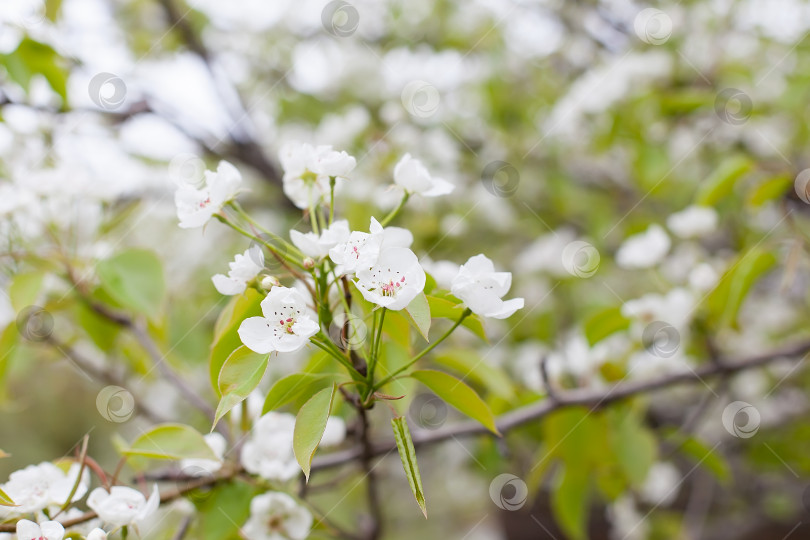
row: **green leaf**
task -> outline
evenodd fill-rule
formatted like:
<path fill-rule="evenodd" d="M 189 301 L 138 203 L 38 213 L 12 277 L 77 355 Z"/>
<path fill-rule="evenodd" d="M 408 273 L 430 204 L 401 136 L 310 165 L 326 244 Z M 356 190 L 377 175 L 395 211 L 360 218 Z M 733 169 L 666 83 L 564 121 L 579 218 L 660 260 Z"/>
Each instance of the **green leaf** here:
<path fill-rule="evenodd" d="M 646 479 L 649 471 L 657 458 L 657 443 L 655 437 L 644 425 L 638 414 L 622 409 L 610 409 L 607 414 L 611 427 L 611 436 L 612 449 L 625 476 L 631 485 L 639 488 Z"/>
<path fill-rule="evenodd" d="M 7 55 L 0 55 L 0 64 L 4 65 L 10 78 L 28 92 L 33 75 L 38 74 L 43 75 L 51 87 L 65 101 L 66 95 L 67 71 L 65 67 L 66 61 L 50 46 L 25 36 L 19 44 L 16 50 Z"/>
<path fill-rule="evenodd" d="M 432 361 L 438 365 L 456 373 L 464 376 L 493 394 L 507 401 L 515 400 L 515 389 L 509 377 L 503 370 L 484 361 L 477 352 L 468 350 L 449 350 L 433 357 Z"/>
<path fill-rule="evenodd" d="M 742 156 L 732 156 L 723 161 L 701 185 L 695 197 L 695 204 L 705 206 L 713 206 L 720 200 L 730 194 L 738 180 L 751 170 L 753 163 L 748 157 Z"/>
<path fill-rule="evenodd" d="M 45 14 L 48 19 L 52 22 L 56 22 L 58 16 L 61 9 L 62 4 L 62 0 L 46 0 L 45 5 Z"/>
<path fill-rule="evenodd" d="M 245 346 L 240 346 L 228 357 L 223 365 L 218 378 L 218 387 L 221 398 L 216 411 L 213 428 L 224 415 L 246 398 L 260 383 L 268 364 L 269 354 L 259 354 L 252 351 Z"/>
<path fill-rule="evenodd" d="M 790 188 L 793 184 L 793 179 L 789 176 L 784 175 L 771 178 L 759 184 L 748 192 L 747 202 L 754 207 L 759 207 L 770 201 L 781 198 Z"/>
<path fill-rule="evenodd" d="M 433 318 L 445 318 L 453 320 L 458 320 L 466 308 L 461 303 L 454 303 L 446 299 L 433 296 L 427 296 L 430 313 Z M 487 339 L 482 320 L 476 314 L 471 314 L 462 322 L 462 326 L 466 327 L 483 340 L 487 342 Z"/>
<path fill-rule="evenodd" d="M 431 314 L 429 305 L 426 297 L 424 293 L 419 293 L 406 308 L 406 311 L 409 316 L 411 321 L 426 341 L 429 341 L 428 333 L 431 325 Z"/>
<path fill-rule="evenodd" d="M 500 434 L 495 424 L 495 418 L 488 406 L 473 389 L 460 380 L 448 374 L 434 370 L 416 370 L 409 376 L 419 381 L 448 403 L 464 414 L 476 420 L 498 436 Z"/>
<path fill-rule="evenodd" d="M 417 503 L 425 518 L 427 518 L 426 502 L 420 474 L 417 462 L 416 454 L 411 435 L 406 418 L 400 416 L 392 419 L 392 426 L 398 451 L 403 465 L 404 470 L 413 494 Z"/>
<path fill-rule="evenodd" d="M 312 395 L 333 383 L 333 377 L 325 374 L 299 373 L 295 373 L 280 379 L 274 383 L 267 395 L 263 407 L 262 414 L 269 412 L 298 399 L 305 395 Z"/>
<path fill-rule="evenodd" d="M 8 293 L 13 309 L 18 312 L 31 305 L 35 304 L 43 283 L 46 273 L 42 271 L 31 272 L 18 274 L 13 277 L 9 286 Z"/>
<path fill-rule="evenodd" d="M 96 269 L 102 288 L 111 297 L 125 307 L 146 315 L 153 319 L 157 318 L 160 312 L 166 288 L 160 259 L 152 252 L 148 250 L 134 248 L 126 250 L 98 263 Z"/>
<path fill-rule="evenodd" d="M 772 268 L 776 262 L 776 257 L 771 253 L 755 247 L 744 254 L 727 270 L 714 290 L 707 296 L 706 303 L 709 311 L 707 319 L 717 327 L 736 326 L 737 315 L 745 298 L 757 280 Z"/>
<path fill-rule="evenodd" d="M 127 448 L 122 450 L 125 455 L 140 456 L 155 459 L 202 459 L 217 460 L 217 456 L 212 451 L 201 434 L 189 426 L 181 424 L 162 424 L 151 429 L 140 436 Z"/>
<path fill-rule="evenodd" d="M 561 529 L 573 540 L 582 540 L 586 538 L 586 533 L 588 502 L 588 474 L 586 470 L 573 467 L 568 464 L 557 474 L 561 477 L 557 488 L 552 491 L 551 498 L 551 508 Z"/>
<path fill-rule="evenodd" d="M 5 492 L 0 489 L 0 506 L 8 506 L 6 507 L 14 506 L 18 506 L 14 502 Z"/>
<path fill-rule="evenodd" d="M 727 483 L 731 478 L 731 472 L 728 464 L 721 453 L 715 451 L 707 446 L 699 440 L 693 437 L 688 437 L 680 443 L 679 451 L 695 463 L 699 464 L 714 475 L 717 479 L 723 483 Z M 682 437 L 682 434 L 673 432 L 676 438 Z"/>
<path fill-rule="evenodd" d="M 212 489 L 209 496 L 205 496 L 201 493 L 192 492 L 190 499 L 196 504 L 198 510 L 199 528 L 194 532 L 198 534 L 190 534 L 189 538 L 199 538 L 203 540 L 236 540 L 242 538 L 239 534 L 240 525 L 246 522 L 250 514 L 250 502 L 253 497 L 258 494 L 256 488 L 245 482 L 236 481 L 220 484 Z"/>
<path fill-rule="evenodd" d="M 219 392 L 219 374 L 224 363 L 233 351 L 242 345 L 241 340 L 238 335 L 238 329 L 244 319 L 253 316 L 261 315 L 260 303 L 265 298 L 254 289 L 250 288 L 241 295 L 233 297 L 220 314 L 215 324 L 214 334 L 209 361 L 209 373 L 212 386 L 217 393 Z"/>
<path fill-rule="evenodd" d="M 324 432 L 331 409 L 333 400 L 338 386 L 333 383 L 331 387 L 322 390 L 309 399 L 299 411 L 296 419 L 293 437 L 293 447 L 296 458 L 304 473 L 307 480 L 309 479 L 311 463 Z"/>
<path fill-rule="evenodd" d="M 628 328 L 631 321 L 622 315 L 620 307 L 611 307 L 599 311 L 587 319 L 584 324 L 584 332 L 590 346 L 592 346 L 602 340 L 615 333 Z"/>

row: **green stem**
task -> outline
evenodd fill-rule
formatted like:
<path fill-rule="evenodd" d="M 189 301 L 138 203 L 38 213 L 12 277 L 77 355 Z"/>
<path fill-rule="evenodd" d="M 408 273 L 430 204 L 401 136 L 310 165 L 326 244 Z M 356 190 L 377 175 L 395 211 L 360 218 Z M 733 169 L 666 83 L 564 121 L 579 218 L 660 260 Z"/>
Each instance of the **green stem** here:
<path fill-rule="evenodd" d="M 347 369 L 354 380 L 361 380 L 364 378 L 336 348 L 333 349 L 334 346 L 324 335 L 321 340 L 316 340 L 314 336 L 310 341 L 319 348 L 321 349 L 340 362 Z M 318 335 L 323 336 L 320 332 Z"/>
<path fill-rule="evenodd" d="M 400 212 L 404 207 L 410 197 L 410 193 L 406 191 L 403 197 L 397 207 L 392 210 L 380 223 L 383 226 L 387 226 Z"/>
<path fill-rule="evenodd" d="M 251 217 L 236 201 L 231 201 L 229 204 L 236 212 L 240 216 L 253 226 L 269 236 L 272 240 L 277 242 L 284 246 L 284 248 L 290 252 L 295 253 L 298 257 L 303 258 L 304 254 L 294 245 L 286 240 L 265 228 Z"/>
<path fill-rule="evenodd" d="M 379 322 L 375 325 L 377 332 L 372 345 L 369 367 L 367 377 L 370 387 L 373 385 L 374 377 L 374 373 L 378 359 L 380 350 L 383 327 L 385 316 L 387 309 L 383 307 L 379 317 Z"/>
<path fill-rule="evenodd" d="M 375 391 L 381 388 L 386 384 L 411 367 L 419 360 L 431 351 L 453 333 L 472 312 L 468 307 L 462 314 L 452 327 L 447 330 L 444 334 L 431 344 L 420 352 L 405 365 L 398 369 L 374 386 Z"/>

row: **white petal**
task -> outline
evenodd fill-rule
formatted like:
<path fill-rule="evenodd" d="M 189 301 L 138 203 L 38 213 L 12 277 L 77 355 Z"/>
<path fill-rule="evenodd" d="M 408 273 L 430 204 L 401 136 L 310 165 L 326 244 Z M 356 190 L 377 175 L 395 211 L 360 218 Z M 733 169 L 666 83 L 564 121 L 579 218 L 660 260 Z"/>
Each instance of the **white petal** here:
<path fill-rule="evenodd" d="M 225 295 L 235 295 L 242 294 L 246 289 L 247 285 L 245 281 L 231 278 L 222 274 L 217 274 L 212 277 L 212 282 L 219 293 Z"/>
<path fill-rule="evenodd" d="M 432 178 L 433 186 L 429 189 L 421 193 L 426 197 L 433 197 L 446 195 L 454 191 L 455 187 L 452 183 L 440 178 Z"/>
<path fill-rule="evenodd" d="M 43 536 L 48 540 L 62 540 L 65 534 L 65 530 L 62 524 L 55 521 L 47 521 L 40 524 L 40 528 Z"/>
<path fill-rule="evenodd" d="M 486 316 L 498 319 L 504 319 L 509 317 L 515 313 L 518 309 L 522 309 L 524 306 L 524 298 L 516 298 L 501 302 L 500 308 L 496 311 L 490 313 Z"/>
<path fill-rule="evenodd" d="M 276 350 L 276 339 L 272 330 L 269 326 L 269 321 L 262 317 L 250 317 L 242 322 L 238 330 L 238 334 L 243 344 L 253 351 L 260 354 L 266 354 Z"/>
<path fill-rule="evenodd" d="M 38 540 L 42 533 L 39 525 L 29 520 L 24 519 L 17 522 L 16 527 L 17 536 L 19 540 Z"/>

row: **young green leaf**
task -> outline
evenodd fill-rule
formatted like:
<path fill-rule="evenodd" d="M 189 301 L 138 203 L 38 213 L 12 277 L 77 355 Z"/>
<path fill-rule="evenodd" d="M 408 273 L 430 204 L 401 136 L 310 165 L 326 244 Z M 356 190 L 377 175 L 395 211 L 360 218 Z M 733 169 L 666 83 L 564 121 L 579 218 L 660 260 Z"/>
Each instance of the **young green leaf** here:
<path fill-rule="evenodd" d="M 590 346 L 592 346 L 614 333 L 628 328 L 631 321 L 623 316 L 619 307 L 611 307 L 599 311 L 586 320 L 584 324 L 584 332 Z"/>
<path fill-rule="evenodd" d="M 411 321 L 426 341 L 429 341 L 428 333 L 431 325 L 431 314 L 429 305 L 426 297 L 424 293 L 419 293 L 405 309 Z"/>
<path fill-rule="evenodd" d="M 331 409 L 337 386 L 334 382 L 331 387 L 324 389 L 317 393 L 305 403 L 299 411 L 296 419 L 293 437 L 293 447 L 296 458 L 304 473 L 307 480 L 309 479 L 311 463 L 315 452 L 322 438 Z"/>
<path fill-rule="evenodd" d="M 737 315 L 746 296 L 757 280 L 773 267 L 776 263 L 775 255 L 760 248 L 753 248 L 736 260 L 722 277 L 718 285 L 706 298 L 706 302 L 709 312 L 709 320 L 716 326 L 723 327 L 736 324 Z"/>
<path fill-rule="evenodd" d="M 217 457 L 208 445 L 201 434 L 189 426 L 181 424 L 163 424 L 153 428 L 139 436 L 129 447 L 122 450 L 125 455 L 139 456 L 156 459 L 202 459 L 217 460 Z"/>
<path fill-rule="evenodd" d="M 260 304 L 264 297 L 254 289 L 248 289 L 241 295 L 235 296 L 221 312 L 215 324 L 214 334 L 209 361 L 209 372 L 212 385 L 215 391 L 219 392 L 218 378 L 223 364 L 233 351 L 242 345 L 241 340 L 238 335 L 238 329 L 242 321 L 248 317 L 261 314 Z"/>
<path fill-rule="evenodd" d="M 332 376 L 324 374 L 300 373 L 295 373 L 280 379 L 274 383 L 267 395 L 263 407 L 262 414 L 272 411 L 305 395 L 311 395 L 325 388 L 333 382 Z"/>
<path fill-rule="evenodd" d="M 552 490 L 551 501 L 551 507 L 554 513 L 555 517 L 561 528 L 572 540 L 584 540 L 586 536 L 588 501 L 588 474 L 586 470 L 576 468 L 567 463 L 558 474 L 561 478 L 557 488 Z"/>
<path fill-rule="evenodd" d="M 4 492 L 0 488 L 0 506 L 17 506 L 11 498 Z"/>
<path fill-rule="evenodd" d="M 405 473 L 415 499 L 425 518 L 427 519 L 426 503 L 415 451 L 410 431 L 405 417 L 399 417 L 392 418 L 392 426 L 398 451 L 402 462 Z"/>
<path fill-rule="evenodd" d="M 142 249 L 128 249 L 98 263 L 96 271 L 102 287 L 108 295 L 125 307 L 146 315 L 153 319 L 159 315 L 165 292 L 165 284 L 161 261 L 153 252 Z"/>
<path fill-rule="evenodd" d="M 243 345 L 235 350 L 226 360 L 222 367 L 218 379 L 218 387 L 221 398 L 216 411 L 213 428 L 224 415 L 246 398 L 260 383 L 268 364 L 269 355 L 255 353 Z"/>
<path fill-rule="evenodd" d="M 498 436 L 500 434 L 495 424 L 495 419 L 491 411 L 484 401 L 480 398 L 476 392 L 462 381 L 448 374 L 434 370 L 416 370 L 409 376 L 419 381 L 448 403 L 464 414 L 476 420 Z"/>

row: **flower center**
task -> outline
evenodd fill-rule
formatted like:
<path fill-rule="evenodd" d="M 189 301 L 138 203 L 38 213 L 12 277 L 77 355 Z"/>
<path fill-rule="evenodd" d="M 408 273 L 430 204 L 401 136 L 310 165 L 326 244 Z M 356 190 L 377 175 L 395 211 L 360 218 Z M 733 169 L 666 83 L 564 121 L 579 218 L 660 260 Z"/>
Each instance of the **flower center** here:
<path fill-rule="evenodd" d="M 199 203 L 199 209 L 202 209 L 206 207 L 211 203 L 211 199 L 210 196 L 204 200 Z"/>
<path fill-rule="evenodd" d="M 286 333 L 290 334 L 294 333 L 292 328 L 295 323 L 295 319 L 291 317 L 286 319 L 280 319 L 279 324 Z"/>
<path fill-rule="evenodd" d="M 397 281 L 393 280 L 394 279 L 390 280 L 386 283 L 382 283 L 380 287 L 382 295 L 386 297 L 391 297 L 395 296 L 398 290 L 404 285 L 405 281 L 405 277 L 404 276 Z"/>

